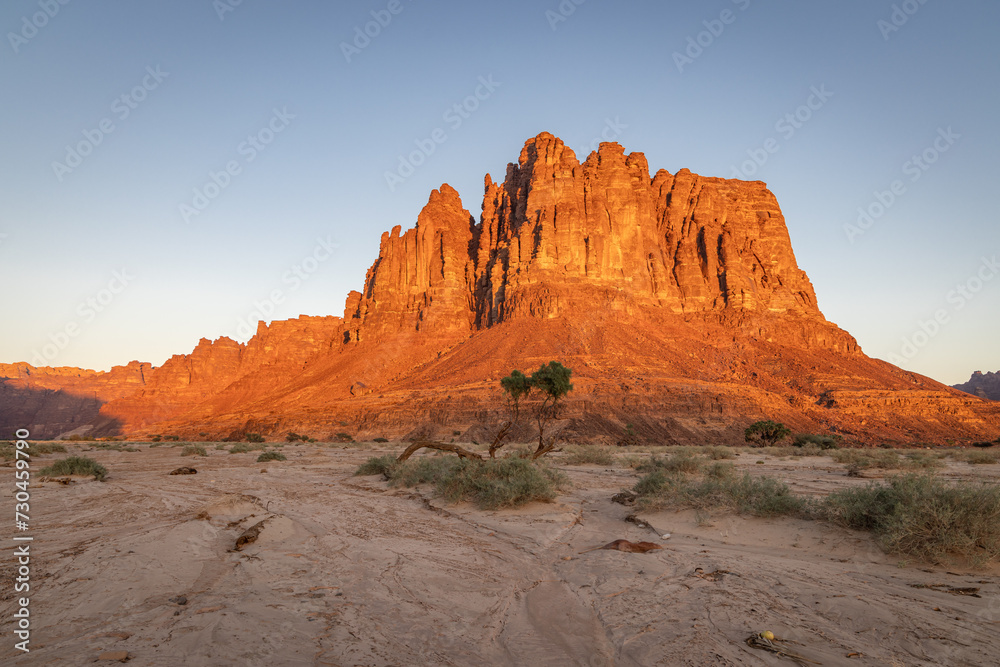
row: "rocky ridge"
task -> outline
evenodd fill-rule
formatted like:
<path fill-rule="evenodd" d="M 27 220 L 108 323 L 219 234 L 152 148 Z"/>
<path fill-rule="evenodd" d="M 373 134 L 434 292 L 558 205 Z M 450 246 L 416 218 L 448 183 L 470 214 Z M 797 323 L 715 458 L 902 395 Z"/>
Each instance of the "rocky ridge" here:
<path fill-rule="evenodd" d="M 225 338 L 201 342 L 190 355 L 178 355 L 146 373 L 131 393 L 94 390 L 101 405 L 95 432 L 207 434 L 218 437 L 250 430 L 279 435 L 288 430 L 390 437 L 440 436 L 457 430 L 465 437 L 486 438 L 498 419 L 497 380 L 514 368 L 530 370 L 553 358 L 573 368 L 575 387 L 562 426 L 575 437 L 615 442 L 629 424 L 645 438 L 662 442 L 734 442 L 750 420 L 779 417 L 799 430 L 840 432 L 860 440 L 932 441 L 1000 435 L 1000 409 L 863 354 L 853 337 L 822 317 L 809 277 L 798 267 L 780 206 L 765 184 L 699 176 L 686 170 L 650 174 L 645 157 L 608 142 L 581 162 L 561 140 L 545 132 L 528 141 L 500 184 L 485 177 L 482 211 L 478 222 L 447 183 L 431 193 L 412 230 L 396 226 L 382 235 L 379 254 L 366 275 L 363 290 L 348 294 L 343 317 L 315 317 L 263 324 L 245 345 Z M 110 379 L 82 372 L 96 387 Z"/>

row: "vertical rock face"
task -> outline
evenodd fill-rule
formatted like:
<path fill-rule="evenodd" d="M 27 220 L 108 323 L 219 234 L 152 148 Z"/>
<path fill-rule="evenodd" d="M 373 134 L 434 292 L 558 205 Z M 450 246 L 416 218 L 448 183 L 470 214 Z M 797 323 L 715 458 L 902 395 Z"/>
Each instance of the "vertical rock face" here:
<path fill-rule="evenodd" d="M 469 286 L 472 279 L 468 260 L 475 222 L 469 212 L 463 208 L 459 194 L 445 183 L 439 190 L 434 190 L 418 218 L 416 227 L 400 235 L 401 226 L 397 226 L 382 235 L 379 256 L 367 273 L 363 293 L 350 292 L 345 309 L 345 341 L 359 341 L 364 336 L 378 339 L 401 331 L 424 330 L 436 331 L 469 330 L 472 320 Z"/>
<path fill-rule="evenodd" d="M 388 331 L 426 327 L 479 330 L 516 316 L 551 317 L 592 309 L 596 304 L 630 313 L 637 305 L 674 313 L 716 311 L 791 312 L 822 320 L 811 283 L 797 265 L 779 204 L 763 183 L 700 177 L 684 169 L 674 176 L 661 169 L 652 179 L 642 153 L 626 154 L 619 144 L 605 143 L 581 164 L 571 149 L 549 133 L 543 133 L 525 143 L 517 164 L 509 164 L 503 184 L 486 177 L 481 222 L 474 224 L 455 191 L 446 185 L 433 193 L 415 228 L 400 236 L 399 226 L 383 235 L 379 257 L 367 274 L 364 294 L 352 292 L 344 315 L 350 329 L 345 340 L 359 340 L 365 335 L 384 336 Z"/>

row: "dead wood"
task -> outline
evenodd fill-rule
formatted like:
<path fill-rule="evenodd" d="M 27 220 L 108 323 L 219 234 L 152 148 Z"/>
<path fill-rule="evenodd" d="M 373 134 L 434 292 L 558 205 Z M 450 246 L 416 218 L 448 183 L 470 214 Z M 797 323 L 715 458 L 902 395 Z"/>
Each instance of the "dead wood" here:
<path fill-rule="evenodd" d="M 397 458 L 397 462 L 402 462 L 408 459 L 414 453 L 422 448 L 427 448 L 454 453 L 464 459 L 476 459 L 481 460 L 483 456 L 467 450 L 459 446 L 447 443 L 441 443 L 429 441 L 417 441 L 412 444 Z"/>

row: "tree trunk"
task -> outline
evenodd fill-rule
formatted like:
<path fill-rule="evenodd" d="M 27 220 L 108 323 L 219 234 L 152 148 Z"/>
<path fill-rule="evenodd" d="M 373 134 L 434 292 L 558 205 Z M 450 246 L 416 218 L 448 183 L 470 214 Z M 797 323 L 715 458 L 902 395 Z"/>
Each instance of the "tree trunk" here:
<path fill-rule="evenodd" d="M 417 441 L 412 444 L 397 458 L 397 462 L 402 462 L 406 460 L 415 452 L 422 448 L 427 448 L 454 453 L 464 459 L 476 459 L 481 460 L 482 456 L 453 444 L 432 442 L 430 441 Z"/>

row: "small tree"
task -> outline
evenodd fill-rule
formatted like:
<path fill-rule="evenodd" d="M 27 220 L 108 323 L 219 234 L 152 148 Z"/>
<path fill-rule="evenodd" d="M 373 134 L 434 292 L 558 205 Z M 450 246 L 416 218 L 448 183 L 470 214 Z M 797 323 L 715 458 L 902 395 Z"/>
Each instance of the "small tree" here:
<path fill-rule="evenodd" d="M 574 386 L 569 382 L 572 371 L 556 361 L 550 361 L 547 365 L 543 364 L 530 378 L 530 386 L 541 394 L 542 401 L 536 406 L 535 415 L 539 431 L 539 443 L 538 447 L 532 456 L 532 460 L 536 459 L 552 450 L 555 444 L 554 437 L 547 444 L 544 439 L 545 426 L 549 421 L 557 416 L 561 400 Z"/>
<path fill-rule="evenodd" d="M 495 459 L 495 452 L 503 446 L 503 441 L 519 418 L 521 400 L 529 396 L 533 391 L 538 393 L 539 397 L 534 409 L 534 415 L 539 431 L 539 444 L 532 456 L 533 461 L 554 448 L 554 439 L 546 443 L 544 437 L 545 428 L 548 422 L 557 416 L 561 399 L 574 388 L 569 381 L 572 371 L 555 360 L 542 366 L 529 377 L 517 370 L 501 380 L 501 386 L 506 401 L 509 419 L 503 423 L 496 437 L 489 448 L 489 456 Z"/>
<path fill-rule="evenodd" d="M 503 446 L 503 441 L 519 418 L 520 400 L 529 394 L 532 387 L 530 379 L 520 371 L 514 370 L 511 375 L 501 379 L 501 385 L 507 406 L 508 415 L 509 419 L 502 425 L 493 442 L 489 447 L 489 458 L 495 458 L 495 452 Z"/>
<path fill-rule="evenodd" d="M 768 420 L 756 422 L 745 430 L 745 441 L 749 443 L 759 443 L 763 446 L 772 446 L 781 440 L 787 437 L 791 434 L 791 430 L 781 423 L 777 423 L 773 421 Z"/>

